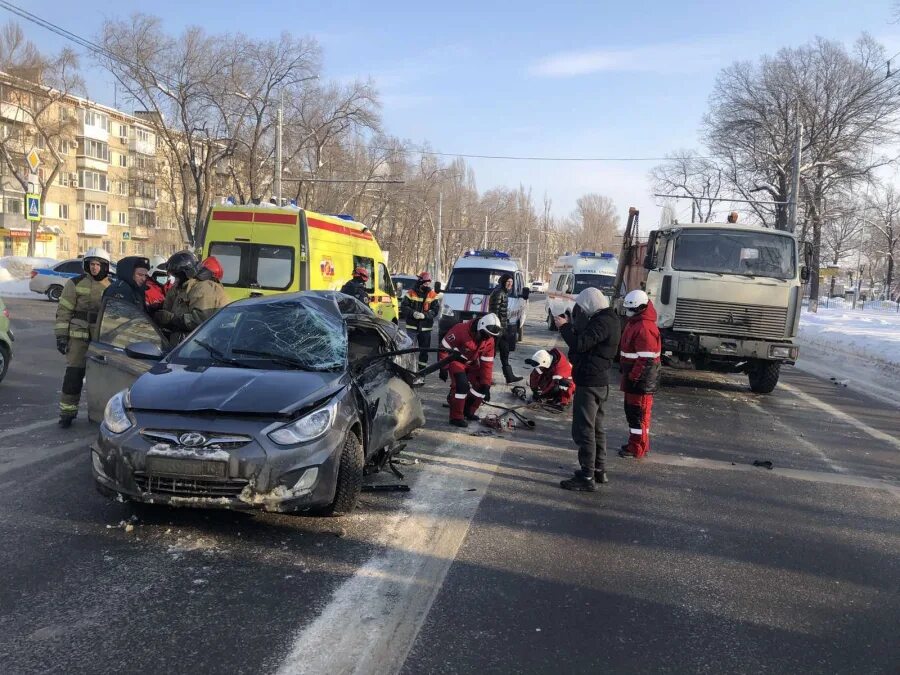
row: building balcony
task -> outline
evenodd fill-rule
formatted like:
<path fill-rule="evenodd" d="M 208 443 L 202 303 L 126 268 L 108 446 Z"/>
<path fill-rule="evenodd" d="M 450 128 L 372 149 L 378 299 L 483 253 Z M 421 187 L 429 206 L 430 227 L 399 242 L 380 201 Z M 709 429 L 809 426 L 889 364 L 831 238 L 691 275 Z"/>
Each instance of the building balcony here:
<path fill-rule="evenodd" d="M 129 149 L 133 152 L 145 155 L 154 156 L 156 155 L 156 145 L 155 140 L 142 140 L 132 137 L 129 141 Z"/>
<path fill-rule="evenodd" d="M 129 229 L 131 235 L 131 239 L 140 240 L 146 240 L 150 238 L 150 228 L 146 226 L 139 226 L 131 226 Z"/>
<path fill-rule="evenodd" d="M 101 220 L 96 220 L 84 219 L 82 229 L 78 234 L 89 236 L 108 236 L 108 222 Z"/>
<path fill-rule="evenodd" d="M 109 143 L 110 134 L 106 129 L 95 126 L 82 123 L 80 126 L 81 133 L 79 135 L 92 139 Z"/>
<path fill-rule="evenodd" d="M 85 169 L 103 172 L 107 172 L 110 167 L 110 164 L 108 160 L 104 160 L 84 155 L 76 155 L 76 167 L 79 169 Z"/>
<path fill-rule="evenodd" d="M 24 123 L 30 119 L 30 117 L 23 108 L 15 104 L 3 102 L 5 103 L 0 103 L 0 117 L 6 120 L 17 123 Z"/>
<path fill-rule="evenodd" d="M 132 195 L 129 198 L 129 209 L 137 209 L 155 211 L 157 204 L 157 199 Z"/>
<path fill-rule="evenodd" d="M 104 204 L 108 204 L 109 200 L 109 192 L 78 187 L 77 190 L 77 200 L 80 202 L 87 202 Z"/>

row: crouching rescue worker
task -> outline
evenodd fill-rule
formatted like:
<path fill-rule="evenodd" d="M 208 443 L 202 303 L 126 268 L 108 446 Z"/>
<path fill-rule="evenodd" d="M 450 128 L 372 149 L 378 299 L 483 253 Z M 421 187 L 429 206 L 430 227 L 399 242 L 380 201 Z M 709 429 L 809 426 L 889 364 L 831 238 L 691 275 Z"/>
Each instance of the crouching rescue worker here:
<path fill-rule="evenodd" d="M 630 434 L 628 444 L 622 447 L 618 454 L 623 457 L 640 458 L 649 452 L 649 435 L 653 397 L 659 385 L 660 373 L 661 340 L 657 322 L 657 313 L 647 294 L 642 290 L 633 290 L 626 295 L 623 303 L 628 319 L 621 339 L 620 348 L 621 389 L 624 393 L 624 406 Z"/>
<path fill-rule="evenodd" d="M 340 292 L 354 297 L 367 306 L 370 304 L 370 300 L 367 289 L 367 285 L 369 281 L 369 271 L 362 267 L 357 267 L 354 271 L 351 279 L 343 285 Z"/>
<path fill-rule="evenodd" d="M 425 350 L 430 349 L 434 322 L 440 308 L 437 294 L 432 289 L 432 279 L 430 274 L 423 272 L 419 276 L 415 286 L 406 293 L 401 304 L 401 316 L 405 319 L 406 329 L 410 336 L 417 344 L 420 349 Z M 428 351 L 420 351 L 418 359 L 418 366 L 420 370 L 426 368 L 428 364 Z"/>
<path fill-rule="evenodd" d="M 468 426 L 468 421 L 478 421 L 477 410 L 485 400 L 490 400 L 490 389 L 492 381 L 495 349 L 494 343 L 501 330 L 499 319 L 492 313 L 479 318 L 457 324 L 446 333 L 441 343 L 439 359 L 444 360 L 453 351 L 459 352 L 466 359 L 465 363 L 453 361 L 440 370 L 440 378 L 444 381 L 450 380 L 450 393 L 448 397 L 451 425 L 464 428 Z"/>
<path fill-rule="evenodd" d="M 161 327 L 169 333 L 169 340 L 172 345 L 180 343 L 185 336 L 227 304 L 229 300 L 220 282 L 210 268 L 217 266 L 221 269 L 217 260 L 207 266 L 198 265 L 196 257 L 189 251 L 183 251 L 172 255 L 167 262 L 167 273 L 177 279 L 167 293 L 163 309 L 156 312 L 153 318 Z M 208 258 L 205 264 L 215 258 Z"/>
<path fill-rule="evenodd" d="M 565 317 L 556 317 L 555 322 L 569 348 L 569 358 L 573 367 L 573 379 L 576 386 L 573 408 L 572 437 L 578 447 L 578 458 L 580 466 L 573 478 L 561 481 L 561 487 L 568 490 L 594 492 L 598 483 L 608 482 L 605 470 L 607 449 L 606 432 L 604 426 L 604 407 L 609 395 L 609 369 L 617 351 L 620 327 L 618 318 L 601 291 L 595 288 L 587 288 L 576 297 L 571 321 Z"/>
<path fill-rule="evenodd" d="M 146 286 L 148 279 L 150 267 L 150 263 L 147 258 L 139 256 L 131 256 L 120 259 L 117 265 L 117 278 L 103 293 L 103 298 L 115 298 L 120 299 L 146 310 Z"/>
<path fill-rule="evenodd" d="M 97 321 L 103 294 L 110 284 L 109 278 L 110 256 L 104 249 L 97 247 L 88 250 L 83 260 L 84 273 L 66 281 L 58 305 L 54 330 L 58 351 L 65 356 L 67 365 L 62 385 L 62 392 L 59 405 L 60 413 L 59 425 L 64 428 L 70 427 L 77 414 L 86 367 L 86 358 L 90 340 L 96 338 Z"/>
<path fill-rule="evenodd" d="M 575 385 L 572 381 L 572 366 L 566 356 L 557 348 L 553 348 L 549 352 L 545 350 L 538 350 L 526 363 L 533 368 L 529 381 L 534 401 L 544 402 L 562 407 L 569 406 L 575 392 Z"/>

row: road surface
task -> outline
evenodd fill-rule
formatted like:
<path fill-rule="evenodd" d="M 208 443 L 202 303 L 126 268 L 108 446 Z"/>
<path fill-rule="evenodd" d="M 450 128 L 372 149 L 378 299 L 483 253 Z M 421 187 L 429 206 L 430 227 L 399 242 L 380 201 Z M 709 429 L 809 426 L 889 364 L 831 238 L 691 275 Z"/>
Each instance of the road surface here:
<path fill-rule="evenodd" d="M 433 375 L 423 392 L 428 421 L 405 451 L 410 494 L 364 494 L 359 510 L 343 519 L 130 507 L 101 497 L 93 489 L 87 446 L 97 430 L 82 414 L 69 431 L 55 427 L 56 403 L 64 366 L 52 339 L 53 304 L 41 299 L 9 299 L 17 350 L 0 392 L 0 656 L 3 672 L 384 673 L 717 671 L 721 672 L 896 672 L 900 659 L 900 416 L 895 408 L 789 368 L 772 396 L 751 395 L 743 377 L 670 372 L 656 401 L 651 456 L 645 461 L 610 459 L 610 483 L 597 494 L 566 493 L 557 486 L 576 466 L 566 417 L 537 412 L 538 427 L 481 437 L 446 425 L 445 386 Z M 524 357 L 557 339 L 541 322 L 541 300 L 535 300 L 523 344 L 513 356 L 520 372 Z M 610 446 L 619 447 L 627 430 L 617 391 L 609 403 Z M 497 385 L 494 402 L 509 401 L 505 386 Z M 772 471 L 752 466 L 754 459 L 774 462 Z"/>

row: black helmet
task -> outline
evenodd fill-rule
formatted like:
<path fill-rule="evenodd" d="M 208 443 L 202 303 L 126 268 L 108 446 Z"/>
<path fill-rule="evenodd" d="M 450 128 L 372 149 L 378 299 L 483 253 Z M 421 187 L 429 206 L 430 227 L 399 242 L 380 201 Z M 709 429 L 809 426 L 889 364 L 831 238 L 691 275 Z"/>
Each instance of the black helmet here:
<path fill-rule="evenodd" d="M 166 270 L 168 274 L 176 277 L 182 281 L 195 277 L 199 262 L 195 255 L 190 251 L 185 250 L 173 254 L 168 260 L 166 264 Z"/>

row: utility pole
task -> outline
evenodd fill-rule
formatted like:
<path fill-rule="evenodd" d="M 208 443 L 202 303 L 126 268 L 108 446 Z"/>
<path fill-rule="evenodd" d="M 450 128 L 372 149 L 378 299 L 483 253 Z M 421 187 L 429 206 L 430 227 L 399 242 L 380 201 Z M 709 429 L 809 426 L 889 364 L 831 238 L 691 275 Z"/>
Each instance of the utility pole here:
<path fill-rule="evenodd" d="M 439 193 L 438 213 L 437 223 L 434 246 L 434 283 L 438 283 L 440 279 L 441 243 L 442 239 L 442 189 Z"/>
<path fill-rule="evenodd" d="M 799 117 L 799 103 L 795 116 L 795 121 L 797 127 L 792 170 L 791 196 L 789 201 L 788 228 L 789 232 L 794 233 L 796 229 L 797 215 L 797 204 L 799 196 L 800 182 L 800 175 L 803 129 L 803 125 Z"/>
<path fill-rule="evenodd" d="M 276 205 L 282 207 L 282 175 L 283 171 L 282 162 L 282 147 L 283 125 L 283 92 L 282 90 L 277 115 L 277 124 L 275 150 L 275 179 Z"/>
<path fill-rule="evenodd" d="M 488 217 L 489 216 L 485 215 L 484 222 L 484 229 L 483 234 L 482 249 L 487 249 L 487 245 L 488 223 Z"/>
<path fill-rule="evenodd" d="M 526 283 L 530 283 L 531 279 L 530 278 L 530 230 L 526 230 L 526 252 L 525 265 Z"/>

